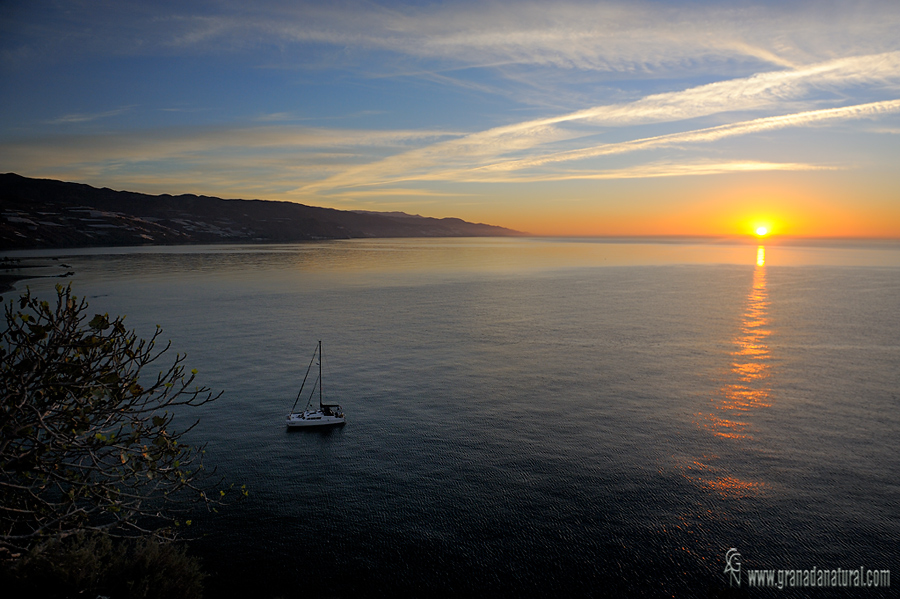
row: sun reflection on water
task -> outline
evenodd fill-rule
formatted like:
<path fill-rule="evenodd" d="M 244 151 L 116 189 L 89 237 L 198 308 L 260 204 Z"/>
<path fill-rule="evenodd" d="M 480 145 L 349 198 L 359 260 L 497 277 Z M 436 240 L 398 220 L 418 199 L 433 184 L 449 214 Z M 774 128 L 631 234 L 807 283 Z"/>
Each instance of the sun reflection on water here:
<path fill-rule="evenodd" d="M 764 246 L 759 246 L 751 287 L 737 332 L 732 341 L 731 362 L 725 381 L 714 398 L 714 412 L 702 415 L 704 427 L 711 431 L 716 437 L 737 441 L 745 441 L 753 438 L 753 414 L 760 409 L 771 407 L 771 354 L 768 341 L 772 331 L 769 313 L 769 300 L 767 287 Z M 713 465 L 719 461 L 718 456 L 705 456 L 705 462 L 697 461 L 683 469 L 683 475 L 695 481 L 701 486 L 724 496 L 737 497 L 759 492 L 765 487 L 765 483 L 743 480 L 726 471 L 732 468 Z"/>
<path fill-rule="evenodd" d="M 760 246 L 757 253 L 757 264 L 754 270 L 752 287 L 748 297 L 738 334 L 733 340 L 731 371 L 732 379 L 720 388 L 720 396 L 716 406 L 717 414 L 712 416 L 712 429 L 716 435 L 731 438 L 746 438 L 751 436 L 750 427 L 747 417 L 754 410 L 770 406 L 770 388 L 768 382 L 771 366 L 771 356 L 767 341 L 771 333 L 764 252 L 764 247 Z"/>

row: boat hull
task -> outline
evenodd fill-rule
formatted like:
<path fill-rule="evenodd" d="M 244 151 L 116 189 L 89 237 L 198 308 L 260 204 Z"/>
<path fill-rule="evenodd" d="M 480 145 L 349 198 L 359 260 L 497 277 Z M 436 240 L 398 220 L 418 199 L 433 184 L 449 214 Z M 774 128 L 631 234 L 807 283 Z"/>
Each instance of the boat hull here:
<path fill-rule="evenodd" d="M 295 413 L 287 415 L 286 422 L 287 428 L 301 428 L 310 427 L 333 426 L 346 424 L 344 416 L 328 415 L 318 411 L 316 412 Z"/>

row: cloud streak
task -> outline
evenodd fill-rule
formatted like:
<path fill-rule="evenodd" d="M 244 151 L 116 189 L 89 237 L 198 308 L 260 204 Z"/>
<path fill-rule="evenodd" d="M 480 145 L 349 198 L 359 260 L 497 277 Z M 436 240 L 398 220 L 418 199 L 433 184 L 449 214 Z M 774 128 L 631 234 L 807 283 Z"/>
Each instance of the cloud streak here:
<path fill-rule="evenodd" d="M 567 2 L 471 2 L 388 8 L 372 3 L 337 3 L 327 7 L 267 2 L 255 15 L 227 11 L 183 21 L 188 30 L 171 41 L 181 46 L 220 45 L 225 39 L 256 43 L 263 39 L 276 39 L 283 43 L 318 44 L 364 51 L 378 50 L 400 56 L 455 65 L 483 66 L 518 65 L 646 75 L 658 70 L 734 69 L 734 62 L 792 68 L 823 56 L 844 54 L 842 46 L 853 46 L 856 53 L 877 53 L 894 47 L 900 12 L 892 2 L 868 3 L 865 11 L 858 5 L 835 5 L 824 11 L 814 3 L 788 7 L 759 7 L 677 6 L 665 2 Z M 879 13 L 877 24 L 865 15 Z"/>
<path fill-rule="evenodd" d="M 573 169 L 556 172 L 548 172 L 537 174 L 522 174 L 500 172 L 469 177 L 466 182 L 492 183 L 496 184 L 511 183 L 539 183 L 581 180 L 611 180 L 714 175 L 753 172 L 778 171 L 809 171 L 838 170 L 834 167 L 799 163 L 781 163 L 749 161 L 713 162 L 702 161 L 678 163 L 667 162 L 643 164 L 627 168 L 603 170 L 577 170 Z"/>
<path fill-rule="evenodd" d="M 900 51 L 874 55 L 858 56 L 827 61 L 796 69 L 771 72 L 689 88 L 685 90 L 651 95 L 630 103 L 597 106 L 569 113 L 502 126 L 418 148 L 371 163 L 351 167 L 324 180 L 310 183 L 295 191 L 302 193 L 320 192 L 331 187 L 369 186 L 408 180 L 449 180 L 453 177 L 471 178 L 474 171 L 518 170 L 538 167 L 548 163 L 566 161 L 666 147 L 688 143 L 694 144 L 792 126 L 804 126 L 812 123 L 879 115 L 896 111 L 896 101 L 892 100 L 751 119 L 730 124 L 611 144 L 588 145 L 578 140 L 599 134 L 602 128 L 678 122 L 714 115 L 777 109 L 786 106 L 818 103 L 809 97 L 811 91 L 837 92 L 854 86 L 877 84 L 890 90 L 900 84 Z M 555 152 L 554 145 L 577 144 L 579 148 Z"/>
<path fill-rule="evenodd" d="M 251 127 L 170 128 L 145 131 L 129 131 L 118 133 L 54 136 L 13 140 L 0 144 L 0 160 L 14 164 L 25 154 L 43 155 L 49 160 L 66 163 L 99 161 L 112 159 L 140 161 L 222 154 L 234 151 L 251 154 L 255 151 L 296 151 L 333 154 L 339 151 L 345 156 L 388 149 L 395 151 L 420 143 L 458 135 L 458 132 L 437 130 L 386 130 L 382 131 L 271 126 Z"/>
<path fill-rule="evenodd" d="M 660 71 L 733 72 L 737 62 L 747 68 L 792 68 L 830 56 L 846 55 L 849 46 L 855 54 L 878 53 L 895 48 L 895 33 L 900 25 L 900 10 L 894 2 L 837 3 L 824 10 L 815 3 L 776 7 L 723 7 L 704 4 L 680 6 L 662 2 L 464 2 L 418 6 L 384 5 L 373 2 L 339 2 L 331 3 L 272 1 L 254 3 L 252 10 L 237 2 L 185 2 L 170 6 L 167 14 L 143 2 L 124 1 L 57 12 L 36 2 L 33 11 L 54 17 L 27 21 L 3 47 L 3 54 L 11 61 L 39 52 L 38 35 L 46 41 L 48 31 L 59 33 L 46 49 L 58 54 L 73 52 L 126 55 L 241 52 L 274 46 L 286 61 L 309 65 L 309 53 L 293 54 L 311 45 L 340 49 L 340 53 L 323 53 L 320 59 L 329 66 L 371 65 L 364 57 L 374 51 L 383 53 L 378 60 L 386 72 L 408 66 L 407 60 L 426 61 L 450 67 L 492 67 L 516 65 L 630 74 L 641 78 Z M 405 60 L 385 61 L 385 54 Z"/>
<path fill-rule="evenodd" d="M 690 143 L 707 143 L 731 137 L 781 129 L 788 127 L 800 127 L 829 121 L 868 118 L 884 114 L 900 112 L 900 100 L 891 100 L 851 106 L 802 112 L 793 114 L 763 118 L 702 129 L 623 142 L 596 146 L 520 160 L 508 161 L 479 167 L 479 170 L 518 170 L 540 166 L 550 163 L 579 160 L 587 158 L 660 148 Z"/>
<path fill-rule="evenodd" d="M 56 125 L 57 124 L 70 124 L 83 123 L 119 116 L 132 110 L 135 106 L 130 106 L 107 111 L 92 113 L 72 113 L 53 119 L 46 121 L 46 124 Z"/>
<path fill-rule="evenodd" d="M 178 168 L 279 171 L 278 180 L 299 195 L 362 196 L 350 190 L 364 188 L 371 196 L 418 195 L 425 197 L 439 192 L 383 190 L 382 186 L 421 182 L 496 183 L 700 175 L 757 170 L 809 170 L 820 167 L 811 164 L 734 161 L 719 163 L 694 162 L 640 165 L 622 169 L 596 168 L 544 172 L 552 165 L 667 148 L 706 144 L 729 138 L 794 127 L 802 127 L 900 113 L 900 100 L 890 100 L 756 118 L 727 124 L 610 143 L 585 144 L 597 130 L 585 131 L 562 127 L 577 123 L 616 125 L 686 117 L 682 106 L 695 106 L 694 117 L 724 105 L 720 102 L 702 103 L 696 99 L 709 93 L 707 89 L 689 89 L 681 93 L 652 97 L 627 105 L 594 108 L 554 117 L 523 122 L 466 135 L 451 130 L 406 130 L 384 131 L 265 126 L 218 129 L 173 130 L 120 134 L 70 136 L 6 143 L 0 146 L 0 159 L 14 167 L 17 161 L 44 161 L 59 168 L 87 168 L 105 164 L 112 169 L 127 164 L 178 162 Z M 744 106 L 754 105 L 754 95 L 770 96 L 772 85 L 747 85 L 746 80 L 727 83 L 749 98 Z M 806 70 L 819 76 L 847 68 L 828 64 Z M 873 64 L 893 65 L 895 55 L 868 60 Z M 794 77 L 787 89 L 802 89 L 810 83 L 798 84 Z M 298 177 L 305 182 L 300 188 L 288 184 Z M 573 143 L 579 147 L 561 150 L 555 148 Z"/>

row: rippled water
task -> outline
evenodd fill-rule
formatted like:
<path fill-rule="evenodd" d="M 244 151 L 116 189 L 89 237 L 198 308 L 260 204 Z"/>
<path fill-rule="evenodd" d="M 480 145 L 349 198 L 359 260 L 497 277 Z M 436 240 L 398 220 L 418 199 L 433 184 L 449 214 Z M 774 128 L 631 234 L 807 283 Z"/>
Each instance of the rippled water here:
<path fill-rule="evenodd" d="M 64 258 L 76 272 L 74 287 L 98 311 L 129 315 L 126 322 L 148 336 L 158 323 L 206 384 L 226 393 L 203 413 L 192 438 L 209 441 L 207 462 L 252 491 L 249 501 L 200 522 L 205 537 L 193 545 L 214 575 L 209 596 L 288 596 L 712 596 L 729 591 L 724 554 L 733 546 L 741 552 L 743 568 L 889 568 L 900 576 L 900 455 L 900 247 L 793 247 L 505 239 L 501 240 L 363 240 L 276 246 L 232 246 L 84 252 Z M 324 340 L 326 397 L 342 403 L 348 416 L 346 427 L 324 431 L 287 432 L 282 425 L 318 339 Z M 783 596 L 790 592 L 745 588 L 746 596 Z M 887 596 L 883 589 L 861 589 L 861 597 Z M 50 290 L 52 282 L 37 280 L 31 289 Z"/>

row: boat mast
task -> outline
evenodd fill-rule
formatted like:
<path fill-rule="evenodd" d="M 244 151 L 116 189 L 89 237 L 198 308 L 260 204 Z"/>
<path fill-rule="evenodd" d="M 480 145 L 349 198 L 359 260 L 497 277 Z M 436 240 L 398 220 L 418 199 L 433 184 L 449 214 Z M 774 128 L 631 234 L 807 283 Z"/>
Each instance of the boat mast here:
<path fill-rule="evenodd" d="M 322 353 L 321 340 L 319 340 L 319 390 L 320 408 L 322 408 L 322 396 L 323 392 L 322 389 L 323 385 L 322 376 L 322 364 L 323 358 Z"/>

